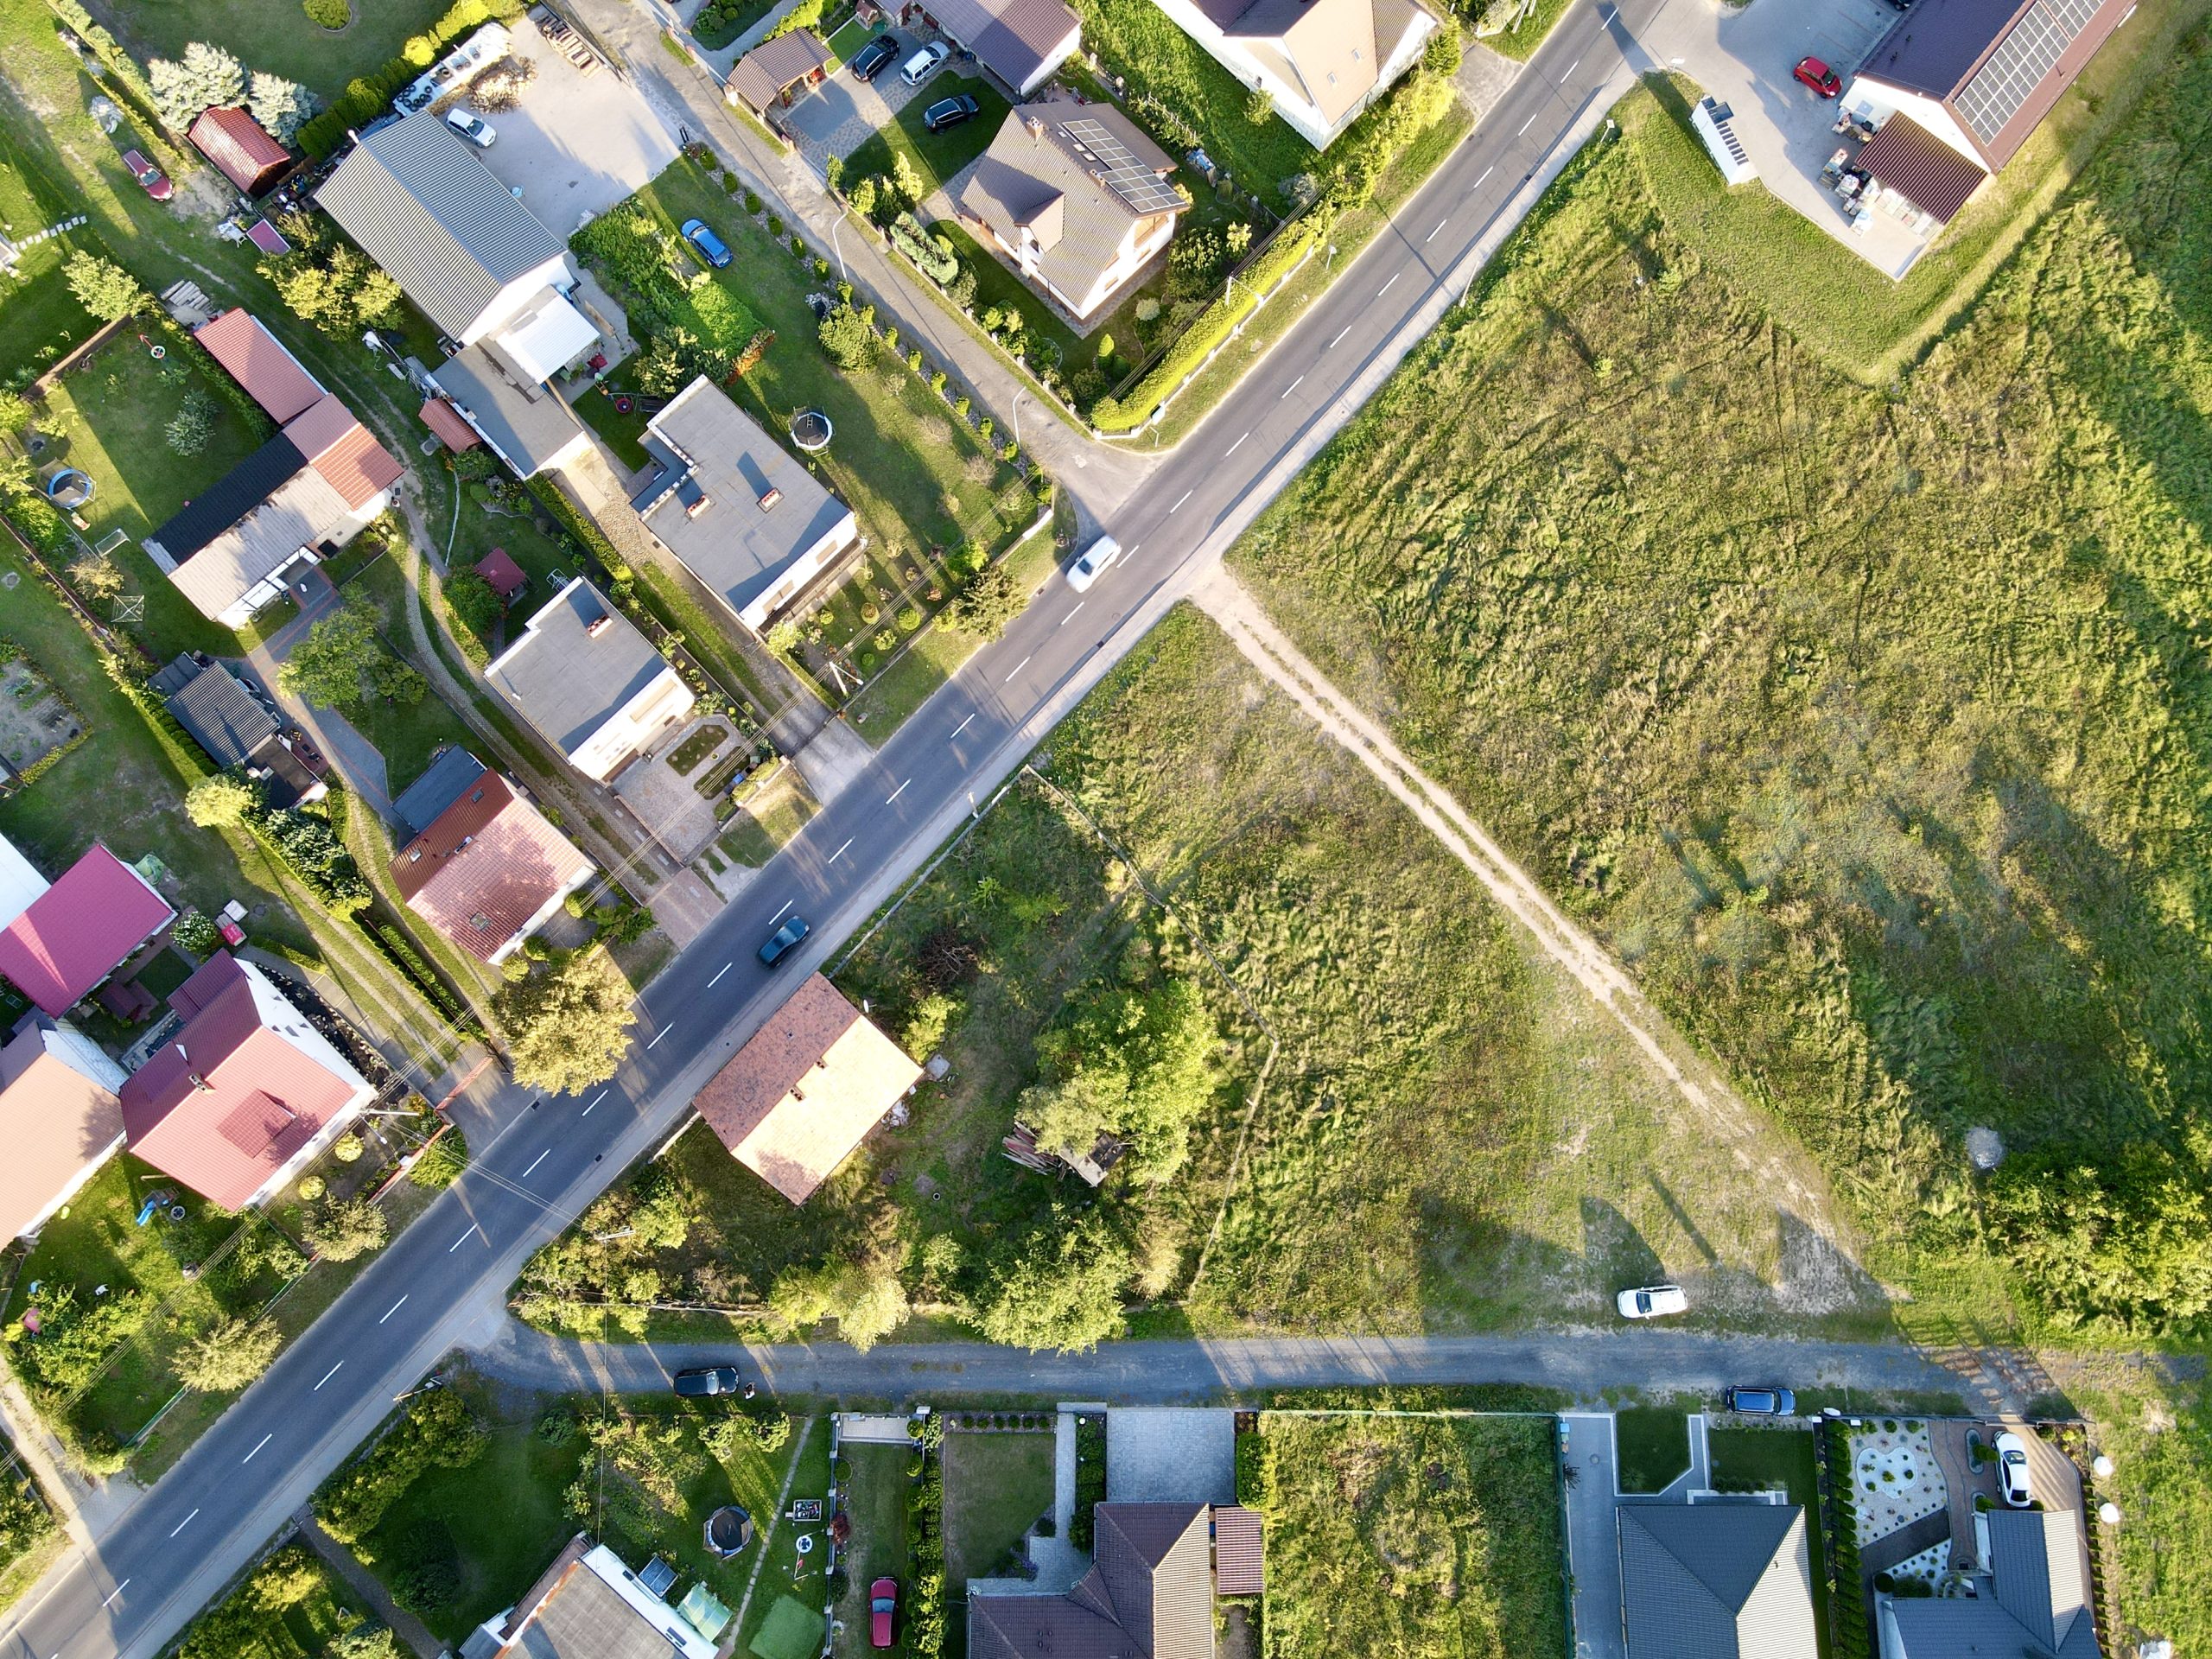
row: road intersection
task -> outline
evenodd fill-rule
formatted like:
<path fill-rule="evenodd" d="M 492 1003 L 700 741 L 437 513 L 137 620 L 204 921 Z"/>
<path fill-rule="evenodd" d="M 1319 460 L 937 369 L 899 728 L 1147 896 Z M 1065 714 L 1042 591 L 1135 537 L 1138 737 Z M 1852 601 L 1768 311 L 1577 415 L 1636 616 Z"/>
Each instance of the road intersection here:
<path fill-rule="evenodd" d="M 1641 66 L 1632 40 L 1669 0 L 1631 0 L 1626 6 L 1573 7 L 1471 136 L 1221 405 L 1105 525 L 1129 552 L 1086 596 L 1054 578 L 1020 619 L 881 746 L 869 771 L 830 804 L 649 988 L 632 1050 L 616 1079 L 582 1096 L 510 1103 L 505 1127 L 479 1149 L 464 1179 L 437 1200 L 118 1523 L 89 1548 L 73 1551 L 0 1626 L 3 1659 L 150 1659 L 266 1541 L 512 1281 L 531 1253 L 565 1226 L 620 1170 L 675 1128 L 696 1090 L 807 972 L 911 874 L 1160 615 L 1372 391 L 1463 290 L 1473 270 Z M 795 910 L 815 924 L 810 945 L 772 976 L 753 957 L 775 921 Z M 1076 1364 L 1097 1389 L 1126 1358 L 1116 1350 Z"/>

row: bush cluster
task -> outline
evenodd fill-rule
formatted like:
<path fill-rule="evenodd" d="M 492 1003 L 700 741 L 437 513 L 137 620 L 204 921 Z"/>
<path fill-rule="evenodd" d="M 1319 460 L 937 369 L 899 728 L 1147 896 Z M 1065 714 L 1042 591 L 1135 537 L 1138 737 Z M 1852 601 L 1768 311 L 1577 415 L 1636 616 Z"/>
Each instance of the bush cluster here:
<path fill-rule="evenodd" d="M 371 74 L 353 79 L 327 111 L 302 124 L 297 135 L 297 145 L 317 162 L 329 157 L 346 141 L 348 131 L 366 124 L 382 114 L 397 94 L 414 82 L 447 48 L 486 22 L 512 20 L 524 11 L 524 0 L 459 0 L 425 33 L 410 38 L 400 56 L 388 60 Z"/>
<path fill-rule="evenodd" d="M 402 1421 L 317 1496 L 315 1511 L 325 1530 L 368 1560 L 359 1544 L 413 1482 L 433 1467 L 462 1467 L 473 1462 L 483 1451 L 488 1439 L 464 1399 L 454 1390 L 440 1389 L 416 1396 Z"/>
<path fill-rule="evenodd" d="M 946 1622 L 943 1601 L 944 1564 L 943 1530 L 942 1461 L 924 1450 L 922 1471 L 910 1487 L 908 1529 L 912 1578 L 906 1627 L 906 1650 L 912 1659 L 940 1659 L 944 1645 Z"/>

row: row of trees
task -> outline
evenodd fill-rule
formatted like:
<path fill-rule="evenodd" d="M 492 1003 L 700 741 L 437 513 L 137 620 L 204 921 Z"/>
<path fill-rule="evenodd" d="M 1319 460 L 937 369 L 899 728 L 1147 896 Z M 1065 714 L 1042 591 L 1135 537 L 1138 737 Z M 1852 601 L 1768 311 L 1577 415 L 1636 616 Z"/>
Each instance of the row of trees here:
<path fill-rule="evenodd" d="M 315 112 L 315 97 L 296 81 L 259 71 L 248 72 L 231 53 L 205 42 L 194 41 L 175 60 L 154 59 L 148 65 L 147 78 L 157 116 L 174 132 L 182 136 L 203 111 L 210 108 L 243 106 L 260 126 L 281 144 L 292 146 L 302 124 Z"/>

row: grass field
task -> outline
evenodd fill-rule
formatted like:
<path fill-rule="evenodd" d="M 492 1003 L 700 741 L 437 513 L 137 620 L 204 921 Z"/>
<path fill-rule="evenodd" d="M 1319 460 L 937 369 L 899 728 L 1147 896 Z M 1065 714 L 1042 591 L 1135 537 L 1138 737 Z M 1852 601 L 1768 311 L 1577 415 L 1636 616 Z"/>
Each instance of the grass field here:
<path fill-rule="evenodd" d="M 1338 1655 L 1391 1655 L 1406 1659 L 1561 1659 L 1569 1650 L 1562 1592 L 1562 1547 L 1552 1420 L 1542 1418 L 1445 1420 L 1361 1416 L 1290 1417 L 1269 1413 L 1262 1419 L 1268 1575 L 1263 1641 L 1268 1659 L 1328 1659 Z"/>
<path fill-rule="evenodd" d="M 1616 1413 L 1615 1431 L 1619 1484 L 1622 1491 L 1656 1494 L 1690 1468 L 1688 1418 L 1681 1408 L 1630 1408 Z"/>
<path fill-rule="evenodd" d="M 871 1652 L 869 1588 L 875 1578 L 891 1577 L 900 1580 L 902 1591 L 911 1586 L 907 1532 L 908 1465 L 913 1453 L 906 1446 L 854 1443 L 842 1447 L 839 1459 L 845 1466 L 845 1506 L 854 1529 L 842 1563 L 848 1581 L 836 1613 L 843 1626 L 832 1652 L 858 1659 Z"/>
<path fill-rule="evenodd" d="M 937 190 L 988 148 L 1003 124 L 1009 107 L 1005 99 L 981 77 L 940 72 L 897 112 L 891 124 L 874 132 L 846 156 L 843 177 L 847 189 L 864 177 L 892 175 L 893 151 L 903 151 L 914 166 L 925 188 L 924 197 Z M 932 105 L 957 94 L 974 98 L 980 107 L 978 115 L 936 134 L 926 130 L 923 116 Z"/>
<path fill-rule="evenodd" d="M 971 1578 L 991 1576 L 1008 1560 L 1032 1525 L 1052 1509 L 1055 1435 L 1048 1433 L 963 1432 L 948 1434 L 944 1441 L 945 1572 L 948 1587 L 957 1592 Z"/>
<path fill-rule="evenodd" d="M 328 31 L 307 18 L 297 0 L 229 0 L 213 9 L 188 0 L 92 0 L 89 10 L 141 56 L 180 56 L 189 41 L 205 41 L 232 51 L 247 67 L 296 79 L 327 99 L 343 89 L 349 79 L 370 73 L 399 54 L 409 35 L 426 28 L 444 14 L 451 0 L 352 0 L 353 21 L 342 31 Z"/>
<path fill-rule="evenodd" d="M 1636 130 L 1667 116 L 1642 92 L 1623 109 L 1631 142 L 1589 151 L 1487 280 L 1243 541 L 1231 560 L 1273 616 L 1633 969 L 1647 990 L 1841 1178 L 1857 1199 L 1878 1278 L 1910 1286 L 1910 1328 L 1942 1341 L 2104 1316 L 2153 1326 L 2197 1313 L 2190 1263 L 2120 1224 L 2094 1243 L 2062 1216 L 2154 1205 L 2159 1180 L 2200 1185 L 2180 1104 L 2212 1089 L 2193 1011 L 2212 999 L 2212 872 L 2193 824 L 2212 769 L 2212 677 L 2183 619 L 2202 608 L 2212 450 L 2193 408 L 2212 395 L 2199 341 L 2210 221 L 2177 207 L 2212 185 L 2212 163 L 2190 143 L 2212 98 L 2212 54 L 2201 35 L 1955 334 L 1891 389 L 1868 392 L 1827 367 L 1675 234 L 1651 194 Z M 2136 1147 L 2099 1192 L 2046 1198 L 2035 1156 L 2088 1160 Z M 2027 1205 L 2049 1205 L 2012 1248 L 2037 1279 L 2034 1308 L 2014 1300 L 1986 1242 Z M 1999 1129 L 2015 1159 L 1985 1212 L 1961 1147 L 1971 1124 Z"/>
<path fill-rule="evenodd" d="M 2092 1418 L 2094 1449 L 2111 1455 L 2116 1466 L 2111 1481 L 2095 1483 L 2089 1503 L 2110 1500 L 2121 1507 L 2123 1523 L 2101 1534 L 2101 1571 L 2116 1586 L 2121 1611 L 2132 1632 L 2171 1640 L 2177 1655 L 2212 1651 L 2212 1397 L 2202 1378 L 2179 1380 L 2156 1363 L 2100 1367 L 2093 1378 L 2069 1387 L 2072 1402 Z"/>
<path fill-rule="evenodd" d="M 66 234 L 22 250 L 8 281 L 6 304 L 0 306 L 0 360 L 11 379 L 27 380 L 94 332 L 98 325 L 76 300 L 60 273 L 74 240 Z M 13 136 L 0 127 L 0 232 L 20 244 L 41 230 L 73 217 L 79 209 L 41 169 L 19 164 L 20 152 Z"/>

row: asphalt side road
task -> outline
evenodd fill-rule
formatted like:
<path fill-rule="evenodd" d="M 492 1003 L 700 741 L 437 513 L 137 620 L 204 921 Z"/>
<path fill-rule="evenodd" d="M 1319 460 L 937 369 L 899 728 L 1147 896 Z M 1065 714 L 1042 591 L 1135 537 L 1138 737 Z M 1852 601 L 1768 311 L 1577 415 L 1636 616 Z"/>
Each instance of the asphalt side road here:
<path fill-rule="evenodd" d="M 1272 1389 L 1392 1384 L 1529 1384 L 1562 1389 L 1586 1402 L 1624 1387 L 1713 1393 L 1730 1384 L 1866 1391 L 1870 1396 L 1962 1389 L 1961 1377 L 1908 1345 L 1789 1340 L 1650 1330 L 1452 1337 L 1244 1338 L 1113 1342 L 1087 1354 L 1033 1353 L 982 1343 L 880 1344 L 863 1355 L 844 1344 L 748 1345 L 736 1344 L 607 1344 L 554 1338 L 508 1319 L 469 1351 L 480 1372 L 511 1385 L 543 1391 L 652 1392 L 667 1389 L 671 1374 L 688 1366 L 734 1363 L 775 1393 L 901 1400 L 963 1395 L 1048 1394 L 1120 1403 L 1174 1403 Z"/>

